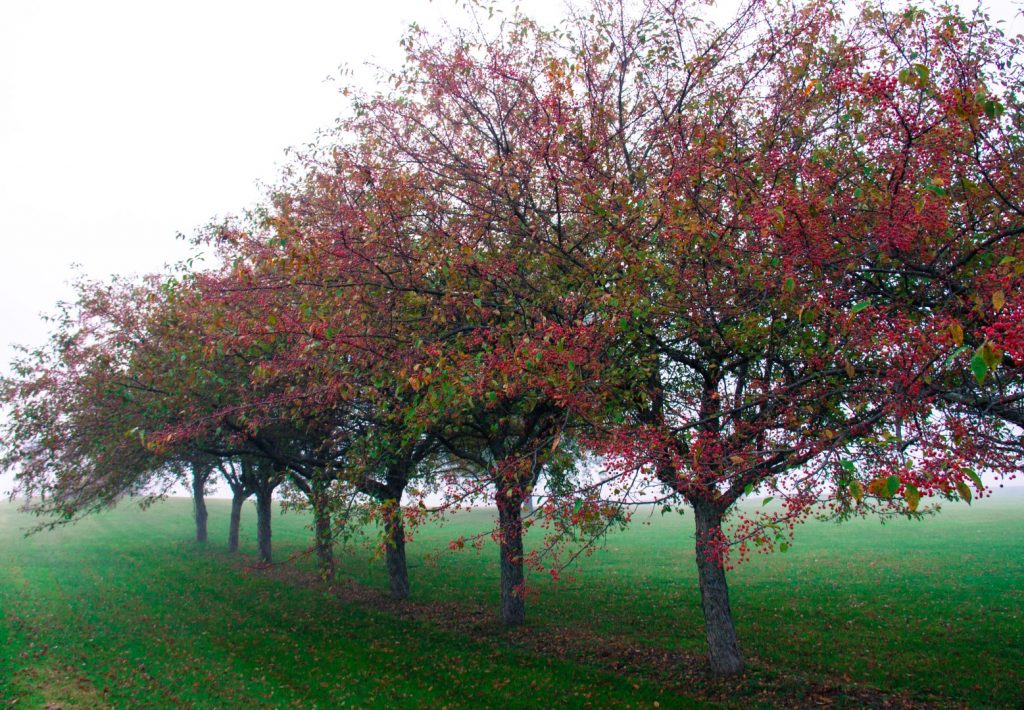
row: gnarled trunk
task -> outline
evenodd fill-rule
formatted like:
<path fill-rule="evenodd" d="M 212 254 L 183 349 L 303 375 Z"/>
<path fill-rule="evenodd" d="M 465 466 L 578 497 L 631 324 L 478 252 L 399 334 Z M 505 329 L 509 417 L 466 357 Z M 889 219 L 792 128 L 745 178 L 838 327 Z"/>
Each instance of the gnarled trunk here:
<path fill-rule="evenodd" d="M 385 520 L 386 550 L 386 563 L 389 580 L 390 591 L 393 598 L 399 600 L 407 598 L 410 591 L 405 548 L 405 537 L 402 513 L 397 501 L 387 501 Z"/>
<path fill-rule="evenodd" d="M 501 612 L 502 622 L 507 626 L 518 626 L 525 622 L 525 614 L 523 548 L 523 533 L 521 511 L 522 500 L 520 496 L 508 496 L 506 490 L 500 490 L 498 502 L 500 532 Z"/>
<path fill-rule="evenodd" d="M 272 562 L 271 532 L 272 500 L 272 486 L 261 486 L 256 492 L 257 514 L 257 537 L 258 551 L 261 561 L 268 563 Z"/>
<path fill-rule="evenodd" d="M 229 552 L 237 552 L 239 547 L 239 538 L 241 514 L 244 502 L 247 496 L 242 491 L 233 491 L 229 528 L 228 543 L 228 548 Z"/>
<path fill-rule="evenodd" d="M 722 538 L 721 528 L 722 512 L 710 503 L 696 502 L 694 506 L 696 525 L 696 558 L 709 653 L 711 671 L 719 676 L 740 673 L 743 669 L 743 662 L 730 609 L 725 571 L 719 562 L 721 550 L 715 550 L 715 543 Z"/>
<path fill-rule="evenodd" d="M 322 580 L 329 583 L 334 581 L 335 569 L 333 554 L 333 537 L 332 524 L 327 494 L 323 491 L 318 491 L 313 494 L 315 544 L 318 561 L 318 570 Z"/>
<path fill-rule="evenodd" d="M 206 473 L 201 472 L 197 466 L 193 471 L 192 482 L 192 489 L 194 505 L 194 511 L 196 530 L 196 539 L 198 543 L 206 543 L 208 536 L 208 513 L 205 501 L 205 485 L 208 477 Z"/>

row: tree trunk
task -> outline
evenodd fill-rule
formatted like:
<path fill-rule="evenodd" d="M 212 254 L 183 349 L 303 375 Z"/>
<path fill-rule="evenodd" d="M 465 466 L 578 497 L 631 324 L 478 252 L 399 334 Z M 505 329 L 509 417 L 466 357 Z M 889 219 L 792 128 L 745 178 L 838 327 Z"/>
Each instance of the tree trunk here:
<path fill-rule="evenodd" d="M 505 490 L 500 490 L 498 503 L 500 532 L 501 610 L 502 622 L 507 626 L 517 626 L 523 624 L 525 619 L 523 548 L 521 511 L 522 499 L 515 496 L 507 496 Z"/>
<path fill-rule="evenodd" d="M 208 536 L 208 513 L 204 496 L 207 476 L 201 473 L 197 470 L 193 470 L 192 485 L 196 531 L 196 539 L 198 543 L 206 543 Z"/>
<path fill-rule="evenodd" d="M 237 552 L 239 547 L 239 538 L 240 524 L 242 509 L 246 496 L 241 492 L 233 492 L 229 527 L 228 546 L 229 552 Z"/>
<path fill-rule="evenodd" d="M 257 505 L 257 539 L 259 556 L 262 562 L 268 563 L 272 562 L 271 532 L 272 502 L 272 487 L 262 485 L 256 493 Z"/>
<path fill-rule="evenodd" d="M 395 505 L 386 507 L 388 512 L 385 516 L 386 556 L 386 563 L 388 574 L 390 591 L 393 598 L 399 600 L 407 598 L 410 592 L 405 547 L 404 523 L 402 517 L 402 512 L 396 500 Z"/>
<path fill-rule="evenodd" d="M 730 609 L 725 571 L 720 563 L 721 551 L 715 547 L 715 542 L 721 539 L 721 526 L 722 512 L 710 504 L 697 502 L 694 506 L 696 525 L 696 558 L 709 653 L 710 668 L 715 675 L 730 675 L 743 671 L 743 662 Z"/>
<path fill-rule="evenodd" d="M 326 495 L 322 492 L 313 494 L 315 544 L 318 561 L 318 570 L 322 580 L 328 583 L 334 582 L 335 568 L 333 553 L 333 540 L 332 523 Z"/>

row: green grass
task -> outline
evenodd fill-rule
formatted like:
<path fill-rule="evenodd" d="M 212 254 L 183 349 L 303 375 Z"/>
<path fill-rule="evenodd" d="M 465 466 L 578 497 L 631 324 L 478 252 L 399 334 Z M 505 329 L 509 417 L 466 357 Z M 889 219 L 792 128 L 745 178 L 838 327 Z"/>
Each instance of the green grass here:
<path fill-rule="evenodd" d="M 193 543 L 189 501 L 171 500 L 142 512 L 130 504 L 67 528 L 23 538 L 20 530 L 35 521 L 0 503 L 0 706 L 17 699 L 17 707 L 213 707 L 236 706 L 403 707 L 652 706 L 700 706 L 697 696 L 736 706 L 812 704 L 807 692 L 861 686 L 938 706 L 1020 707 L 1024 692 L 1024 494 L 1016 491 L 967 505 L 949 505 L 939 517 L 923 522 L 807 523 L 789 553 L 755 558 L 730 573 L 733 611 L 751 671 L 732 688 L 701 680 L 683 667 L 704 651 L 692 542 L 692 515 L 642 518 L 573 570 L 576 582 L 555 585 L 539 574 L 531 578 L 527 631 L 507 634 L 492 619 L 497 606 L 497 553 L 490 542 L 480 551 L 447 552 L 448 540 L 489 527 L 490 511 L 462 514 L 442 528 L 425 526 L 409 546 L 414 613 L 362 596 L 336 596 L 278 574 L 249 569 L 225 553 L 227 502 L 211 501 L 211 541 L 204 550 Z M 365 546 L 340 549 L 339 584 L 386 589 L 382 562 Z M 304 516 L 293 514 L 275 517 L 274 542 L 278 560 L 305 549 L 309 535 Z M 656 668 L 615 671 L 616 648 L 650 649 L 650 658 L 674 654 Z M 243 523 L 243 555 L 254 555 L 254 514 L 250 505 Z M 446 623 L 445 614 L 479 618 L 477 626 Z M 291 563 L 301 570 L 312 569 L 312 561 L 303 557 Z M 560 639 L 574 650 L 558 654 Z"/>

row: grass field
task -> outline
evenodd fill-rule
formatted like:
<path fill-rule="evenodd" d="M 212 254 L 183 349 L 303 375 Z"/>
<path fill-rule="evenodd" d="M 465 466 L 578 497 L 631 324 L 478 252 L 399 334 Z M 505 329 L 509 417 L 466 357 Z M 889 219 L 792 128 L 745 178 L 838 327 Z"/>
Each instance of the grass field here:
<path fill-rule="evenodd" d="M 498 626 L 496 550 L 447 552 L 448 540 L 490 526 L 490 510 L 462 514 L 442 528 L 424 528 L 409 547 L 413 600 L 400 606 L 386 600 L 383 566 L 364 545 L 341 549 L 338 590 L 329 593 L 310 580 L 308 557 L 266 570 L 253 568 L 255 519 L 251 505 L 244 520 L 242 558 L 226 555 L 227 501 L 211 501 L 211 541 L 204 549 L 193 543 L 189 500 L 170 500 L 144 512 L 129 504 L 68 528 L 23 538 L 20 531 L 33 520 L 0 503 L 0 707 L 519 707 L 588 706 L 690 707 L 857 706 L 1021 707 L 1024 694 L 1024 491 L 1017 489 L 969 506 L 951 505 L 933 520 L 805 525 L 790 552 L 752 559 L 731 573 L 732 606 L 750 669 L 741 679 L 722 684 L 702 673 L 703 640 L 689 515 L 643 518 L 574 570 L 576 582 L 556 584 L 537 576 L 526 628 L 508 633 Z M 306 518 L 292 514 L 275 517 L 275 555 L 281 560 L 306 548 Z"/>

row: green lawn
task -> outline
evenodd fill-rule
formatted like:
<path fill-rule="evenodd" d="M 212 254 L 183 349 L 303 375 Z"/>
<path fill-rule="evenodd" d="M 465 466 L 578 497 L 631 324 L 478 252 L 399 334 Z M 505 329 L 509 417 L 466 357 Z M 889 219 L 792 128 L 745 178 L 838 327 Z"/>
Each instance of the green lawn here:
<path fill-rule="evenodd" d="M 756 557 L 730 574 L 733 608 L 750 669 L 744 678 L 722 685 L 699 672 L 703 643 L 692 543 L 692 516 L 638 517 L 631 530 L 611 536 L 606 546 L 575 568 L 576 582 L 555 585 L 541 575 L 532 578 L 528 628 L 508 634 L 497 625 L 497 564 L 495 547 L 451 553 L 447 541 L 488 527 L 490 511 L 462 514 L 442 528 L 424 527 L 409 546 L 413 600 L 395 607 L 374 590 L 386 590 L 382 561 L 359 544 L 340 550 L 339 594 L 326 592 L 303 575 L 313 562 L 303 557 L 269 571 L 252 569 L 254 510 L 247 507 L 241 561 L 224 553 L 228 502 L 211 501 L 211 541 L 205 550 L 193 543 L 189 501 L 171 500 L 141 512 L 133 504 L 56 531 L 23 538 L 20 531 L 34 520 L 0 503 L 0 707 L 17 700 L 16 707 L 238 707 L 479 707 L 626 706 L 655 707 L 745 706 L 908 703 L 958 707 L 1021 707 L 1024 696 L 1024 494 L 1020 489 L 967 506 L 958 503 L 929 521 L 811 523 L 801 528 L 789 553 Z M 275 553 L 281 560 L 304 549 L 310 534 L 301 515 L 275 517 Z"/>

